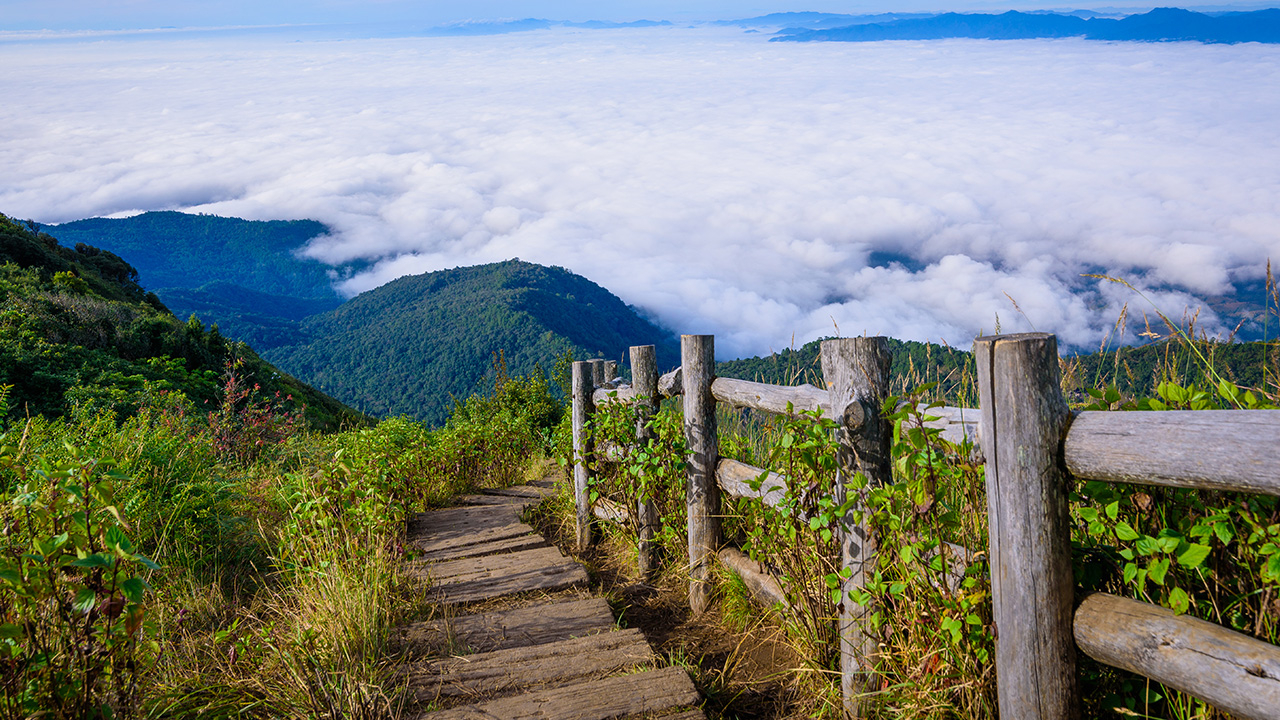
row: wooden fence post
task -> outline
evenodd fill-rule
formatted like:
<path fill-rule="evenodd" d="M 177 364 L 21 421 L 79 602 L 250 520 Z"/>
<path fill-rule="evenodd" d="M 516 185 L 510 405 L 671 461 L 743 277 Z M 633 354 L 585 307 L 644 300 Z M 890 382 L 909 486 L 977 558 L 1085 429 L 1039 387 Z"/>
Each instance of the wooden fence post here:
<path fill-rule="evenodd" d="M 654 433 L 648 422 L 658 409 L 658 378 L 655 345 L 630 346 L 632 385 L 637 397 L 637 440 L 642 446 L 654 438 Z M 658 522 L 657 510 L 650 496 L 646 494 L 638 498 L 637 514 L 638 526 L 638 569 L 642 578 L 648 578 L 654 569 L 653 540 Z"/>
<path fill-rule="evenodd" d="M 693 614 L 700 615 L 708 608 L 711 592 L 711 563 L 720 546 L 719 490 L 715 477 L 718 454 L 718 437 L 716 421 L 716 402 L 710 390 L 714 376 L 714 337 L 710 335 L 682 335 L 681 342 L 684 429 L 688 446 L 687 492 L 688 533 L 690 572 L 689 600 Z"/>
<path fill-rule="evenodd" d="M 578 551 L 586 550 L 591 541 L 591 511 L 588 484 L 588 465 L 592 460 L 594 442 L 586 426 L 594 410 L 593 395 L 594 388 L 592 361 L 577 361 L 572 364 L 572 432 L 574 459 L 574 484 L 576 511 L 576 529 Z"/>
<path fill-rule="evenodd" d="M 1061 445 L 1071 416 L 1059 383 L 1059 364 L 1055 336 L 1043 332 L 977 338 L 974 349 L 981 403 L 981 446 L 986 458 L 986 483 L 989 519 L 989 552 L 996 637 L 996 663 L 1000 717 L 1024 720 L 1062 720 L 1080 717 L 1072 623 L 1074 581 L 1072 572 L 1069 512 Z"/>
<path fill-rule="evenodd" d="M 617 369 L 618 365 L 617 361 L 607 360 L 604 363 L 604 383 L 612 382 L 618 375 Z"/>
<path fill-rule="evenodd" d="M 588 361 L 591 367 L 591 377 L 594 387 L 602 387 L 607 379 L 605 376 L 605 361 L 602 359 L 593 359 Z"/>
<path fill-rule="evenodd" d="M 881 417 L 882 404 L 889 393 L 890 352 L 885 337 L 823 340 L 820 347 L 822 368 L 837 429 L 839 471 L 836 488 L 836 500 L 843 504 L 848 490 L 847 484 L 857 472 L 866 476 L 868 489 L 892 484 L 891 437 L 892 425 Z M 843 584 L 844 595 L 839 606 L 841 686 L 845 715 L 857 718 L 860 708 L 859 695 L 870 690 L 877 651 L 877 638 L 862 631 L 870 607 L 856 605 L 848 596 L 849 590 L 864 587 L 876 564 L 877 539 L 850 514 L 842 520 L 840 530 L 841 567 L 853 571 Z"/>

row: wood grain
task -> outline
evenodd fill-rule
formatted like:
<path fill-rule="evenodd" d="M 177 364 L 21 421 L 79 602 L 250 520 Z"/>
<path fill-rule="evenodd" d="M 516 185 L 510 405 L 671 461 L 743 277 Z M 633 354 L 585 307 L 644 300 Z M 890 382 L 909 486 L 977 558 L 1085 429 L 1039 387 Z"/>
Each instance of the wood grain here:
<path fill-rule="evenodd" d="M 400 649 L 405 649 L 416 655 L 437 652 L 452 654 L 489 651 L 534 645 L 614 630 L 616 626 L 614 616 L 606 601 L 600 597 L 579 600 L 542 604 L 476 615 L 467 615 L 411 624 L 399 629 L 394 636 Z"/>
<path fill-rule="evenodd" d="M 643 447 L 657 438 L 649 422 L 657 412 L 659 405 L 656 347 L 651 345 L 629 347 L 632 372 L 632 384 L 637 402 L 637 442 Z M 643 580 L 649 578 L 655 570 L 656 550 L 654 540 L 659 524 L 659 513 L 651 497 L 637 497 L 637 514 L 638 534 L 637 555 L 638 573 Z"/>
<path fill-rule="evenodd" d="M 681 339 L 684 430 L 688 449 L 687 476 L 687 512 L 690 573 L 689 603 L 695 615 L 701 615 L 709 606 L 712 588 L 712 560 L 720 546 L 720 507 L 719 490 L 715 477 L 718 458 L 718 441 L 715 399 L 711 392 L 715 364 L 714 351 L 714 337 L 710 335 L 683 335 Z"/>
<path fill-rule="evenodd" d="M 657 713 L 669 709 L 697 705 L 700 699 L 686 672 L 677 666 L 564 686 L 422 715 L 423 720 L 613 720 L 643 713 Z"/>
<path fill-rule="evenodd" d="M 756 499 L 770 506 L 776 507 L 785 496 L 787 486 L 786 479 L 777 473 L 769 472 L 760 485 L 759 490 L 752 490 L 751 482 L 767 471 L 733 459 L 723 458 L 717 463 L 716 476 L 717 484 L 727 495 L 734 497 Z"/>
<path fill-rule="evenodd" d="M 823 341 L 820 346 L 822 370 L 827 383 L 832 417 L 838 424 L 836 432 L 838 472 L 835 491 L 837 503 L 844 504 L 850 480 L 860 473 L 867 479 L 866 491 L 892 484 L 891 424 L 881 416 L 881 409 L 889 392 L 889 374 L 891 355 L 885 337 L 859 337 Z M 850 591 L 864 587 L 875 571 L 878 539 L 867 527 L 856 522 L 854 511 L 841 519 L 839 529 L 841 565 L 850 574 L 842 583 L 844 594 L 838 607 L 839 619 L 842 702 L 847 716 L 858 717 L 863 714 L 861 696 L 877 686 L 873 677 L 878 649 L 877 638 L 863 630 L 872 607 L 855 604 L 847 595 Z M 857 507 L 865 509 L 865 500 L 860 500 Z"/>
<path fill-rule="evenodd" d="M 1056 337 L 1041 333 L 979 337 L 974 346 L 982 413 L 982 440 L 986 466 L 993 607 L 996 629 L 996 662 L 1000 716 L 1025 720 L 1065 720 L 1079 717 L 1079 698 L 1076 680 L 1075 647 L 1071 632 L 1074 583 L 1066 483 L 1060 449 L 1070 413 L 1060 389 Z"/>
<path fill-rule="evenodd" d="M 1235 717 L 1250 720 L 1273 720 L 1280 716 L 1280 648 L 1200 619 L 1176 615 L 1170 610 L 1139 601 L 1095 592 L 1084 599 L 1075 613 L 1074 638 L 1081 650 L 1098 661 L 1134 672 L 1200 698 Z"/>
<path fill-rule="evenodd" d="M 831 417 L 828 392 L 810 385 L 790 386 L 780 386 L 730 378 L 717 378 L 712 384 L 712 394 L 719 401 L 742 407 L 748 407 L 773 413 L 786 414 L 788 402 L 793 406 L 793 412 L 821 410 L 825 417 Z"/>
<path fill-rule="evenodd" d="M 763 606 L 770 607 L 780 604 L 787 605 L 786 596 L 776 578 L 768 572 L 765 567 L 734 547 L 726 547 L 720 551 L 719 556 L 722 563 L 739 576 L 754 599 Z"/>
<path fill-rule="evenodd" d="M 603 676 L 653 663 L 657 659 L 639 629 L 629 629 L 595 634 L 548 643 L 482 653 L 419 661 L 401 667 L 400 674 L 407 676 L 408 686 L 418 702 L 423 704 L 442 698 L 469 698 L 473 700 L 488 700 L 539 687 L 562 685 L 572 681 Z"/>
<path fill-rule="evenodd" d="M 593 441 L 586 427 L 594 411 L 592 396 L 594 386 L 593 377 L 593 364 L 589 361 L 579 361 L 572 364 L 572 439 L 574 458 L 573 472 L 576 515 L 576 539 L 579 551 L 583 551 L 591 544 L 592 536 L 589 494 L 589 468 L 593 458 Z"/>
<path fill-rule="evenodd" d="M 1195 411 L 1113 412 L 1081 412 L 1074 417 L 1065 442 L 1065 457 L 1068 470 L 1078 478 L 1214 490 L 1225 490 L 1280 495 L 1280 410 L 1203 410 Z"/>

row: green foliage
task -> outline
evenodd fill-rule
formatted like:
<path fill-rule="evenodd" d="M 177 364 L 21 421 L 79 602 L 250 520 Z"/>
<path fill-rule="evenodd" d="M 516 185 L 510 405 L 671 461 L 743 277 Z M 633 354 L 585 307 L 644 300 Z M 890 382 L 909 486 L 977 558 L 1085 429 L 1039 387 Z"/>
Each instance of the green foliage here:
<path fill-rule="evenodd" d="M 112 462 L 93 459 L 70 447 L 68 460 L 59 462 L 42 456 L 27 457 L 10 436 L 0 436 L 0 467 L 17 477 L 14 487 L 0 494 L 5 532 L 0 544 L 0 663 L 3 694 L 0 698 L 0 717 L 102 718 L 135 716 L 139 708 L 138 678 L 155 656 L 154 624 L 146 620 L 149 587 L 146 576 L 160 566 L 137 551 L 126 534 L 130 528 L 113 494 L 114 486 L 129 480 L 112 468 Z"/>
<path fill-rule="evenodd" d="M 687 554 L 687 517 L 685 495 L 687 446 L 684 438 L 682 416 L 677 409 L 669 407 L 653 413 L 641 397 L 624 401 L 614 401 L 597 408 L 589 423 L 588 429 L 598 444 L 606 443 L 618 453 L 607 458 L 597 452 L 597 462 L 589 469 L 591 501 L 604 496 L 626 509 L 626 532 L 631 541 L 637 541 L 640 533 L 638 510 L 641 499 L 652 503 L 657 512 L 654 540 L 668 557 L 681 557 Z M 641 427 L 646 427 L 649 437 L 643 442 L 639 441 Z"/>
<path fill-rule="evenodd" d="M 745 548 L 752 559 L 772 567 L 786 595 L 786 604 L 780 609 L 805 651 L 803 656 L 819 668 L 834 669 L 837 665 L 839 645 L 836 624 L 843 580 L 839 560 L 839 523 L 860 499 L 855 493 L 843 498 L 836 488 L 837 468 L 833 436 L 835 423 L 816 412 L 795 413 L 789 404 L 787 415 L 777 418 L 774 445 L 766 466 L 777 469 L 788 481 L 781 487 L 767 487 L 768 472 L 752 481 L 754 491 L 785 490 L 778 504 L 752 503 L 741 524 L 746 536 Z"/>
<path fill-rule="evenodd" d="M 646 320 L 605 289 L 566 270 L 513 260 L 504 262 L 403 277 L 354 298 L 332 311 L 302 321 L 307 341 L 263 351 L 266 358 L 343 401 L 377 416 L 404 414 L 434 424 L 441 424 L 454 405 L 450 398 L 464 398 L 485 390 L 494 380 L 491 358 L 500 351 L 514 374 L 528 374 L 543 360 L 572 352 L 574 357 L 624 357 L 630 345 L 656 344 L 661 364 L 678 364 L 678 347 L 671 335 Z"/>
<path fill-rule="evenodd" d="M 1101 590 L 1129 596 L 1199 617 L 1275 644 L 1280 637 L 1280 499 L 1263 495 L 1083 481 L 1077 484 L 1071 498 L 1076 579 L 1083 590 Z M 1212 391 L 1170 381 L 1159 384 L 1155 398 L 1125 399 L 1115 387 L 1089 391 L 1093 410 L 1126 410 L 1277 409 L 1273 400 L 1222 379 Z M 1126 673 L 1087 662 L 1084 671 L 1099 691 L 1099 710 L 1154 714 L 1183 718 L 1208 716 L 1213 712 L 1197 700 L 1168 689 L 1147 693 L 1145 681 Z"/>

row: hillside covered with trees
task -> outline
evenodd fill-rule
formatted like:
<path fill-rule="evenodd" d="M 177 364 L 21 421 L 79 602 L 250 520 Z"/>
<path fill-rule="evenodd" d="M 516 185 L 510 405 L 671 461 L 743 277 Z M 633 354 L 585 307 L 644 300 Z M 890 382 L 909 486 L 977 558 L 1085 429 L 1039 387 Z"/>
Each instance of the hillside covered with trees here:
<path fill-rule="evenodd" d="M 183 323 L 154 295 L 138 285 L 138 270 L 116 254 L 80 242 L 71 248 L 35 228 L 0 215 L 0 386 L 9 386 L 7 404 L 20 414 L 56 416 L 75 411 L 90 414 L 107 408 L 123 418 L 162 393 L 180 393 L 197 404 L 216 403 L 228 363 L 239 363 L 239 373 L 266 392 L 292 398 L 306 409 L 307 418 L 318 427 L 336 428 L 339 424 L 364 421 L 357 413 L 262 361 L 248 345 L 227 341 L 216 325 L 208 326 L 195 318 Z"/>
<path fill-rule="evenodd" d="M 625 359 L 630 345 L 656 344 L 660 367 L 669 368 L 679 364 L 679 344 L 670 333 L 648 321 L 603 287 L 561 268 L 512 260 L 488 265 L 456 268 L 402 278 L 360 295 L 332 311 L 308 318 L 300 324 L 308 340 L 263 352 L 268 359 L 349 404 L 376 416 L 407 414 L 436 424 L 444 419 L 456 398 L 465 398 L 484 384 L 499 354 L 513 374 L 524 375 L 539 367 L 547 371 L 557 357 Z"/>

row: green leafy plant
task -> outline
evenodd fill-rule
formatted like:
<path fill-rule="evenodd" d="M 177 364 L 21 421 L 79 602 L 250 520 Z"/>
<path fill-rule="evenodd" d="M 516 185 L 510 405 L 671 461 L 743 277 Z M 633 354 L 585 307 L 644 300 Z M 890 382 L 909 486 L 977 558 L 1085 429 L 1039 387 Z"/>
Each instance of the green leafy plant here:
<path fill-rule="evenodd" d="M 0 699 L 0 715 L 16 719 L 39 713 L 44 717 L 65 718 L 131 717 L 138 712 L 138 678 L 157 652 L 147 618 L 148 574 L 159 566 L 136 549 L 127 534 L 129 526 L 113 496 L 113 486 L 128 479 L 113 469 L 111 461 L 94 459 L 71 447 L 68 462 L 52 462 L 45 458 L 29 458 L 6 436 L 0 437 L 0 465 L 11 478 L 11 489 L 2 495 L 4 532 L 0 547 L 0 664 L 4 694 Z"/>

